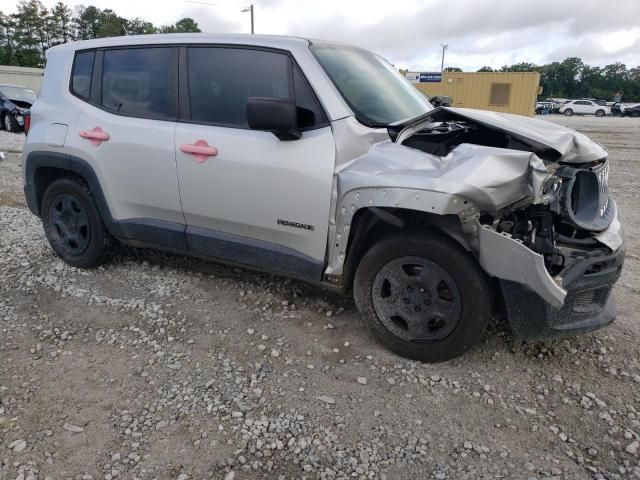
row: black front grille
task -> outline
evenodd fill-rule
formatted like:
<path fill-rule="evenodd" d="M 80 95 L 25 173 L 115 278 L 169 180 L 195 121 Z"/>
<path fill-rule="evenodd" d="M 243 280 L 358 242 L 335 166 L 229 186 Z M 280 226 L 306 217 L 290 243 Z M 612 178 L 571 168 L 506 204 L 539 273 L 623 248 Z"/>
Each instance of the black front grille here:
<path fill-rule="evenodd" d="M 573 311 L 576 313 L 592 313 L 602 309 L 606 302 L 611 288 L 608 286 L 601 287 L 584 290 L 575 293 L 573 304 Z"/>

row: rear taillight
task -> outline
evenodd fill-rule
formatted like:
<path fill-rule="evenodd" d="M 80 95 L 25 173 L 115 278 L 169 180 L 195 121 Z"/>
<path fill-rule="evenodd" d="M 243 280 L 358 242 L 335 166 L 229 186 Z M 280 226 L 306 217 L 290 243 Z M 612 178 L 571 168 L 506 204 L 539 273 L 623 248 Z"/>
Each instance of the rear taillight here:
<path fill-rule="evenodd" d="M 27 135 L 30 127 L 30 119 L 31 113 L 30 115 L 30 110 L 26 110 L 24 114 L 24 131 L 25 135 Z"/>

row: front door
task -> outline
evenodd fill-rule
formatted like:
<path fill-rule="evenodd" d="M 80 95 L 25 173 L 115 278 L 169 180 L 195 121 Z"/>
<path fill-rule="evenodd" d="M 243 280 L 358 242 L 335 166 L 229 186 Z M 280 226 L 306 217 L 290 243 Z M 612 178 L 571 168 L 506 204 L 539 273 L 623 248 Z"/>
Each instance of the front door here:
<path fill-rule="evenodd" d="M 188 119 L 178 124 L 175 135 L 176 157 L 183 212 L 187 223 L 187 237 L 191 249 L 197 252 L 233 261 L 319 280 L 325 255 L 335 154 L 335 146 L 330 126 L 307 82 L 288 54 L 280 51 L 225 47 L 188 47 L 181 50 L 181 64 L 186 73 L 181 84 L 182 99 L 188 98 L 188 105 L 181 105 L 182 115 Z M 250 130 L 247 122 L 246 107 L 249 96 L 294 99 L 298 108 L 302 138 L 283 142 L 270 132 Z"/>

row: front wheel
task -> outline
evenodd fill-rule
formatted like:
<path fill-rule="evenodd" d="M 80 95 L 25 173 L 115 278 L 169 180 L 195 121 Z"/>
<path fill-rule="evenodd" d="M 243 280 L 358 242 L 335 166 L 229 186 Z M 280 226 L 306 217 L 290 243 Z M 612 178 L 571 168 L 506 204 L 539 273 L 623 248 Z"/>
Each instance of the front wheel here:
<path fill-rule="evenodd" d="M 601 110 L 597 110 L 595 114 L 598 117 L 604 117 L 605 115 L 605 111 L 600 109 Z"/>
<path fill-rule="evenodd" d="M 574 112 L 573 111 L 572 109 L 567 109 L 564 111 L 564 115 L 567 116 L 572 116 Z"/>
<path fill-rule="evenodd" d="M 354 298 L 364 322 L 378 340 L 392 351 L 409 358 L 429 362 L 440 362 L 459 356 L 470 348 L 478 341 L 490 318 L 492 305 L 492 297 L 487 278 L 471 255 L 446 236 L 433 233 L 427 236 L 411 236 L 407 235 L 388 237 L 376 244 L 364 255 L 357 269 L 354 281 Z"/>

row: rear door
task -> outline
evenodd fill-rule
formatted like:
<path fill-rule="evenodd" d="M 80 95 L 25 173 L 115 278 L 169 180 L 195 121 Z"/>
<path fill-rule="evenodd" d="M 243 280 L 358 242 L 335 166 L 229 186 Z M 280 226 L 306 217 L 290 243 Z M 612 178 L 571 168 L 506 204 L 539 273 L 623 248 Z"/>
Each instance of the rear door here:
<path fill-rule="evenodd" d="M 70 136 L 72 156 L 88 162 L 96 174 L 111 213 L 115 220 L 129 227 L 125 236 L 145 240 L 154 241 L 147 235 L 150 229 L 159 234 L 164 229 L 185 230 L 179 195 L 175 160 L 174 133 L 178 114 L 177 77 L 178 47 L 154 46 L 117 48 L 78 53 L 75 62 L 84 66 L 72 80 L 72 93 L 86 103 Z"/>
<path fill-rule="evenodd" d="M 191 248 L 200 253 L 311 278 L 319 279 L 325 255 L 335 156 L 335 145 L 331 129 L 322 108 L 299 68 L 287 52 L 248 47 L 194 46 L 181 50 L 181 121 L 176 129 L 176 155 L 183 210 L 187 224 L 187 237 Z M 298 108 L 298 123 L 303 135 L 299 140 L 282 141 L 270 132 L 249 130 L 246 113 L 248 97 L 266 97 L 294 100 Z"/>

